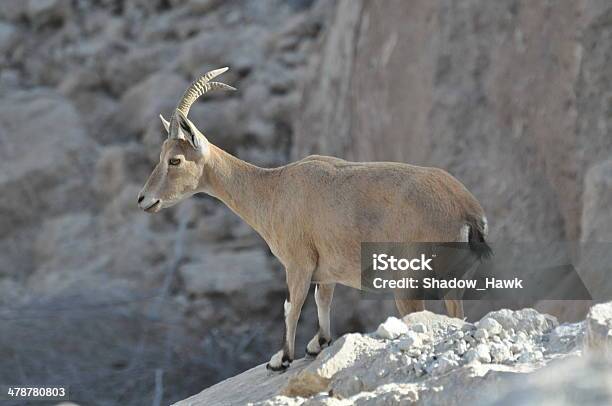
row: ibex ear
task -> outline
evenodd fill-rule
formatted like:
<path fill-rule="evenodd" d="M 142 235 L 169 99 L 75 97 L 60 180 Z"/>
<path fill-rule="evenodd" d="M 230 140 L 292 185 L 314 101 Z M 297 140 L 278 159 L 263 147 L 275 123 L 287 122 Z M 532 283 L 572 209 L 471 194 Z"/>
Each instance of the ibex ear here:
<path fill-rule="evenodd" d="M 207 151 L 208 145 L 208 141 L 205 137 L 185 115 L 181 112 L 177 110 L 177 118 L 179 126 L 179 130 L 183 135 L 185 140 L 186 140 L 192 145 L 194 149 L 198 150 L 204 153 Z"/>
<path fill-rule="evenodd" d="M 170 123 L 160 114 L 159 116 L 167 133 L 169 133 L 169 129 Z"/>

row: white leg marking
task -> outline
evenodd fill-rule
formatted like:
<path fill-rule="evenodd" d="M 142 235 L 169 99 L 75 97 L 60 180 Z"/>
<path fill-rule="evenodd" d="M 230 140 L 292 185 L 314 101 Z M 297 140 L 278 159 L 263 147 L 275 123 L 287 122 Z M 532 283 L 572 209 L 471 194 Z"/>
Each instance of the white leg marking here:
<path fill-rule="evenodd" d="M 284 349 L 287 344 L 287 339 L 285 336 L 285 341 L 283 349 L 280 350 L 272 356 L 268 364 L 268 366 L 274 369 L 280 369 L 282 365 L 285 368 L 289 366 L 290 362 L 288 360 L 283 362 L 283 357 L 288 354 L 285 354 Z M 291 303 L 285 299 L 284 306 L 285 327 L 287 330 L 289 325 L 288 322 L 288 317 L 291 311 Z"/>
<path fill-rule="evenodd" d="M 281 350 L 274 354 L 270 360 L 269 365 L 273 368 L 280 368 L 283 362 L 282 360 L 283 358 L 283 350 Z"/>
<path fill-rule="evenodd" d="M 313 354 L 317 354 L 321 351 L 321 347 L 319 343 L 319 334 L 317 333 L 310 341 L 307 345 L 307 351 Z"/>
<path fill-rule="evenodd" d="M 291 303 L 286 300 L 285 299 L 284 306 L 284 317 L 287 318 L 291 309 Z"/>
<path fill-rule="evenodd" d="M 469 238 L 469 234 L 470 226 L 469 226 L 465 224 L 461 227 L 459 237 L 461 242 L 468 242 Z"/>
<path fill-rule="evenodd" d="M 323 303 L 322 299 L 319 292 L 318 285 L 315 288 L 315 301 L 317 305 L 317 310 L 319 325 L 324 335 L 324 338 L 329 339 L 331 334 L 330 319 L 330 308 L 329 303 Z"/>

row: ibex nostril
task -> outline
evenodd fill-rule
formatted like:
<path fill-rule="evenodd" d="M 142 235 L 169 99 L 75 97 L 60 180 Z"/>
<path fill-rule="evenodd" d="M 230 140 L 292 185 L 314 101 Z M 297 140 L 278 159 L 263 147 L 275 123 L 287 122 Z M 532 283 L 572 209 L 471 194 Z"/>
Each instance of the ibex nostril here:
<path fill-rule="evenodd" d="M 139 196 L 138 199 L 138 203 L 141 203 L 143 201 L 144 197 L 145 196 Z"/>

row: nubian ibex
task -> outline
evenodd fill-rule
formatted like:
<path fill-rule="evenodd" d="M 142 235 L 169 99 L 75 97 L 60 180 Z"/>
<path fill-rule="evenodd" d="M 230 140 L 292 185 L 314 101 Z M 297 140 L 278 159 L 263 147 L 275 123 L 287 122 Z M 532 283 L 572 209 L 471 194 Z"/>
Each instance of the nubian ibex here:
<path fill-rule="evenodd" d="M 261 168 L 240 160 L 212 144 L 187 117 L 191 105 L 203 94 L 214 89 L 236 90 L 231 86 L 211 80 L 229 68 L 222 68 L 206 73 L 186 90 L 169 122 L 159 115 L 169 137 L 162 144 L 160 159 L 139 195 L 138 204 L 145 212 L 154 213 L 196 193 L 204 192 L 221 200 L 264 238 L 273 253 L 285 267 L 288 292 L 284 305 L 285 325 L 284 345 L 271 359 L 267 366 L 273 370 L 282 370 L 288 367 L 295 355 L 294 345 L 297 322 L 310 285 L 314 282 L 319 329 L 306 348 L 308 354 L 314 356 L 330 343 L 330 306 L 336 282 L 360 289 L 360 242 L 416 241 L 425 242 L 483 242 L 488 229 L 483 210 L 477 200 L 460 182 L 443 170 L 389 162 L 349 162 L 338 158 L 323 156 L 311 156 L 278 168 Z M 401 315 L 424 309 L 424 300 L 408 300 L 396 296 L 396 305 Z M 450 316 L 463 318 L 463 309 L 461 300 L 447 299 L 445 303 Z"/>

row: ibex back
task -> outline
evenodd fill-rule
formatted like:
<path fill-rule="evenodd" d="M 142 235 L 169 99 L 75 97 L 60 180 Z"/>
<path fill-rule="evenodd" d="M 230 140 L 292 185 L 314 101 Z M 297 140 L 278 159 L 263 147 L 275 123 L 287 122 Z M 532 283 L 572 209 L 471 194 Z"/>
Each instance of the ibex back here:
<path fill-rule="evenodd" d="M 331 341 L 330 322 L 330 306 L 336 282 L 360 289 L 360 242 L 451 242 L 484 242 L 487 226 L 483 210 L 472 194 L 458 181 L 443 170 L 388 162 L 358 163 L 325 156 L 311 156 L 279 168 L 264 169 L 242 161 L 211 144 L 187 117 L 191 104 L 205 92 L 217 88 L 235 90 L 230 86 L 210 80 L 228 70 L 224 68 L 208 72 L 188 88 L 169 122 L 160 116 L 169 138 L 163 143 L 159 161 L 138 197 L 139 206 L 146 211 L 154 213 L 196 193 L 205 192 L 220 199 L 259 233 L 285 268 L 288 293 L 284 306 L 285 332 L 283 348 L 271 357 L 268 368 L 279 371 L 288 367 L 295 355 L 294 345 L 297 322 L 311 283 L 315 283 L 315 298 L 320 328 L 306 348 L 308 354 L 314 356 Z M 400 315 L 424 309 L 424 301 L 395 298 Z M 448 299 L 445 303 L 450 316 L 463 318 L 462 301 Z"/>

